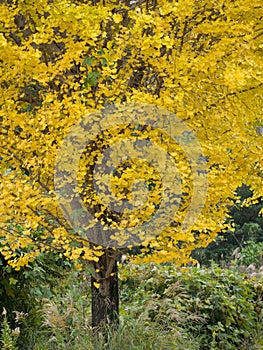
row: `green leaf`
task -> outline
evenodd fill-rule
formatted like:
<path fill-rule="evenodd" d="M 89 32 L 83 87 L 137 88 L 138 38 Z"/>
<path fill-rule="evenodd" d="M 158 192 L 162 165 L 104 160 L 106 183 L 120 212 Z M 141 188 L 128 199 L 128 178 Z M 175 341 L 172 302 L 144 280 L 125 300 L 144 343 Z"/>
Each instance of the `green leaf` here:
<path fill-rule="evenodd" d="M 84 59 L 82 63 L 82 66 L 88 65 L 90 68 L 94 60 L 94 57 L 88 57 Z"/>
<path fill-rule="evenodd" d="M 97 81 L 101 76 L 101 74 L 96 71 L 92 71 L 94 72 L 90 72 L 87 76 L 85 82 L 88 85 L 92 86 L 96 86 L 97 82 Z"/>
<path fill-rule="evenodd" d="M 102 66 L 107 66 L 107 60 L 105 58 L 101 58 L 102 64 Z"/>

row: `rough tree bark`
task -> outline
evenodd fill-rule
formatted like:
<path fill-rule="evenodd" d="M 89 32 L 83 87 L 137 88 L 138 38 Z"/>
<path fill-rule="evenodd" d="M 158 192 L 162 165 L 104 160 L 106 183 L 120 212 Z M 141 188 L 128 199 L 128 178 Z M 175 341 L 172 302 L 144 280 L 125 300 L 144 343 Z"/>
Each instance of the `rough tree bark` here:
<path fill-rule="evenodd" d="M 117 328 L 119 321 L 119 303 L 118 282 L 118 278 L 117 251 L 112 249 L 106 249 L 104 254 L 99 259 L 99 261 L 94 263 L 95 274 L 91 276 L 92 304 L 92 328 L 100 330 L 106 325 L 108 325 L 112 328 Z"/>

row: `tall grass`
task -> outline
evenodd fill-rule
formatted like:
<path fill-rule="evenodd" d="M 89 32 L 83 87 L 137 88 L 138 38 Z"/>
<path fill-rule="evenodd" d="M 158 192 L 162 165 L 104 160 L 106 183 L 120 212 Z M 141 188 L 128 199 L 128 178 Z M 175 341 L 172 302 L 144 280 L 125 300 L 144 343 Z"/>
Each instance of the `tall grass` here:
<path fill-rule="evenodd" d="M 198 350 L 227 350 L 231 349 L 246 350 L 263 350 L 263 280 L 250 280 L 243 274 L 230 270 L 213 267 L 209 269 L 193 269 L 176 271 L 172 266 L 157 266 L 151 265 L 139 266 L 127 265 L 120 269 L 120 294 L 121 298 L 120 319 L 120 327 L 116 330 L 107 327 L 102 335 L 93 331 L 91 327 L 91 300 L 89 282 L 89 277 L 77 271 L 67 272 L 63 278 L 58 281 L 51 298 L 44 297 L 39 299 L 37 315 L 33 315 L 38 322 L 33 325 L 31 321 L 24 318 L 21 327 L 22 333 L 27 334 L 15 346 L 20 350 Z M 4 323 L 6 334 L 12 338 L 12 334 L 7 323 Z M 5 345 L 5 350 L 12 350 L 12 348 Z M 236 311 L 235 305 L 241 309 Z M 235 341 L 239 342 L 236 348 Z"/>

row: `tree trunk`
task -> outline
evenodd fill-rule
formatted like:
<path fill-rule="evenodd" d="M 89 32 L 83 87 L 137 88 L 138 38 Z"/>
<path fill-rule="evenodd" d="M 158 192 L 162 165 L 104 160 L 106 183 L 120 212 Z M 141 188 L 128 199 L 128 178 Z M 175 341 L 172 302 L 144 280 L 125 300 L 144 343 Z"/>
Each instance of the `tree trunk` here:
<path fill-rule="evenodd" d="M 119 304 L 118 279 L 117 252 L 111 249 L 107 249 L 103 255 L 99 259 L 99 261 L 94 263 L 95 273 L 91 278 L 92 302 L 92 327 L 98 330 L 102 330 L 105 325 L 108 325 L 112 328 L 117 328 L 119 321 Z"/>

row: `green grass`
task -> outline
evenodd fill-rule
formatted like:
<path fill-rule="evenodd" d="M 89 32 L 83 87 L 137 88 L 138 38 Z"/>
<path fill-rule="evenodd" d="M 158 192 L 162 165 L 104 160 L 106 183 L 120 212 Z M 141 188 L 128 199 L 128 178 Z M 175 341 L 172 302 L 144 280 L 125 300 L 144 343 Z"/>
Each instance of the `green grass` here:
<path fill-rule="evenodd" d="M 171 330 L 169 332 L 164 330 L 159 326 L 129 319 L 126 319 L 122 321 L 118 331 L 114 332 L 108 329 L 106 342 L 102 337 L 94 335 L 90 329 L 78 329 L 73 332 L 68 332 L 64 329 L 54 329 L 52 335 L 50 334 L 49 339 L 43 336 L 42 340 L 38 339 L 37 342 L 32 349 L 39 350 L 58 350 L 62 349 L 79 350 L 99 350 L 101 349 L 114 350 L 170 350 L 174 349 L 183 350 L 187 349 L 192 350 L 199 349 L 198 344 L 193 342 L 185 336 L 185 337 Z"/>
<path fill-rule="evenodd" d="M 21 322 L 21 334 L 18 340 L 18 348 L 22 350 L 134 350 L 229 350 L 233 349 L 244 350 L 263 350 L 263 280 L 249 280 L 242 274 L 234 269 L 221 269 L 217 266 L 204 269 L 192 268 L 188 270 L 181 269 L 177 271 L 172 265 L 156 266 L 151 264 L 138 266 L 126 265 L 120 268 L 120 326 L 116 332 L 109 328 L 105 330 L 105 338 L 94 334 L 91 328 L 91 318 L 89 278 L 85 274 L 74 271 L 67 272 L 64 277 L 57 280 L 57 286 L 53 289 L 51 298 L 39 298 L 37 308 L 33 308 L 34 314 L 30 315 Z"/>

